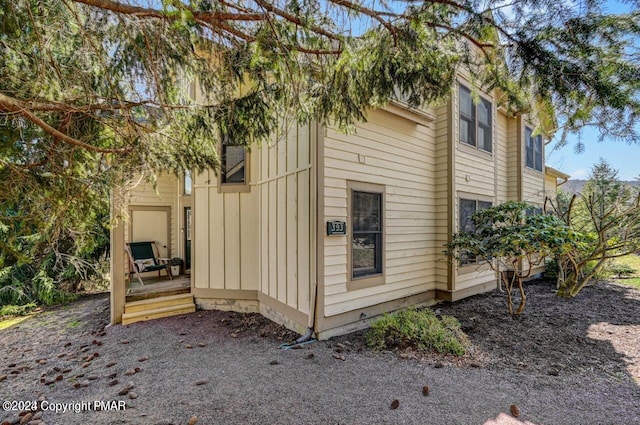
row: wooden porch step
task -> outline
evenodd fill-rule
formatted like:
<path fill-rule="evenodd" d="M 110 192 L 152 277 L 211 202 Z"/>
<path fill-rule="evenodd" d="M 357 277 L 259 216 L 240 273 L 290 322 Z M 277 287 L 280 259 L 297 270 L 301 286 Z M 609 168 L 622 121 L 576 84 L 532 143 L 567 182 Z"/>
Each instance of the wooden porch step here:
<path fill-rule="evenodd" d="M 132 313 L 180 305 L 184 304 L 193 303 L 193 298 L 192 294 L 188 293 L 186 294 L 182 294 L 166 296 L 162 296 L 138 301 L 126 302 L 125 305 L 124 314 Z"/>
<path fill-rule="evenodd" d="M 137 301 L 125 304 L 125 312 L 122 316 L 122 325 L 126 325 L 140 321 L 150 320 L 182 314 L 195 312 L 196 308 L 192 294 L 180 294 L 171 296 L 163 297 L 147 300 Z"/>

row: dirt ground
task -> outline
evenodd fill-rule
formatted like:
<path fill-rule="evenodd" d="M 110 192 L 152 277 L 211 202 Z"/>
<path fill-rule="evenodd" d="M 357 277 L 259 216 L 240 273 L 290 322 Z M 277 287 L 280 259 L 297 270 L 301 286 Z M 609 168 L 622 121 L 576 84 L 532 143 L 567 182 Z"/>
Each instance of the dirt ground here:
<path fill-rule="evenodd" d="M 551 285 L 537 281 L 527 286 L 528 305 L 522 317 L 507 316 L 504 294 L 495 292 L 433 307 L 437 313 L 459 317 L 473 345 L 464 357 L 456 358 L 410 350 L 398 352 L 374 352 L 366 347 L 362 332 L 310 344 L 296 350 L 280 350 L 279 345 L 297 336 L 258 315 L 207 311 L 126 326 L 108 327 L 108 296 L 102 295 L 83 298 L 71 305 L 47 310 L 0 333 L 0 398 L 3 403 L 0 418 L 1 423 L 64 424 L 392 424 L 573 424 L 640 424 L 640 290 L 609 283 L 588 287 L 574 301 L 556 298 Z M 18 414 L 40 398 L 39 411 L 27 418 Z M 511 405 L 517 406 L 518 419 L 514 418 Z"/>

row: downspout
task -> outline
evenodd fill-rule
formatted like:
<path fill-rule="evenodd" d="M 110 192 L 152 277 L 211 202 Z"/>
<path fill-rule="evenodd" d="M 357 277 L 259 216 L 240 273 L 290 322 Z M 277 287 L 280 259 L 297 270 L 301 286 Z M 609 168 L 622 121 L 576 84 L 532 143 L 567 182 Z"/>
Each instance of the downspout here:
<path fill-rule="evenodd" d="M 317 278 L 313 280 L 312 289 L 310 293 L 310 310 L 308 324 L 308 331 L 303 335 L 296 340 L 294 345 L 304 343 L 313 340 L 314 328 L 316 313 L 316 309 L 317 287 Z"/>
<path fill-rule="evenodd" d="M 315 273 L 310 294 L 310 302 L 308 322 L 308 329 L 307 333 L 296 340 L 296 343 L 302 343 L 311 340 L 315 331 L 315 323 L 317 315 L 318 278 L 318 262 L 317 258 L 318 254 L 317 243 L 320 234 L 318 226 L 320 222 L 320 212 L 317 207 L 319 194 L 318 187 L 319 176 L 318 157 L 319 143 L 318 143 L 320 127 L 317 121 L 315 124 L 315 135 L 314 139 L 315 143 L 314 149 L 315 153 L 314 161 L 315 183 L 313 188 L 311 188 L 315 194 L 315 236 L 311 242 L 315 249 L 315 254 L 316 258 L 315 265 Z"/>

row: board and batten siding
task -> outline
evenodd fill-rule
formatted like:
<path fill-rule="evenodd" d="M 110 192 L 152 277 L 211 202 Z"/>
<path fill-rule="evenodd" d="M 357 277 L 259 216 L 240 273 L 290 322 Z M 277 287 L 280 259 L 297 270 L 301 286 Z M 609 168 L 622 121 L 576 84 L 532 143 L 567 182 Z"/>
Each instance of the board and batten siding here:
<path fill-rule="evenodd" d="M 193 232 L 192 237 L 193 251 L 192 286 L 197 290 L 258 290 L 258 266 L 259 246 L 256 237 L 258 230 L 258 192 L 253 186 L 249 192 L 242 193 L 234 192 L 219 192 L 218 187 L 218 175 L 211 169 L 193 176 L 192 201 L 193 214 L 192 219 Z M 250 173 L 255 168 L 256 156 L 251 153 L 246 156 L 250 162 Z M 200 291 L 199 294 L 206 298 L 206 292 Z"/>
<path fill-rule="evenodd" d="M 347 288 L 351 273 L 348 269 L 348 251 L 350 247 L 348 236 L 333 236 L 321 235 L 324 252 L 324 316 L 329 317 L 435 289 L 435 253 L 443 248 L 437 245 L 437 216 L 435 174 L 436 164 L 434 125 L 425 126 L 383 110 L 373 110 L 368 113 L 367 122 L 358 124 L 355 134 L 348 135 L 331 127 L 327 128 L 323 143 L 324 167 L 324 220 L 345 220 L 348 230 L 351 224 L 347 215 L 350 182 L 373 184 L 384 187 L 383 226 L 383 284 L 362 288 Z"/>
<path fill-rule="evenodd" d="M 303 126 L 290 125 L 276 135 L 271 143 L 263 145 L 255 150 L 258 162 L 255 169 L 256 183 L 256 192 L 258 196 L 259 228 L 249 236 L 259 244 L 260 250 L 259 266 L 260 292 L 271 299 L 290 307 L 305 315 L 309 314 L 311 282 L 315 280 L 315 271 L 313 267 L 315 250 L 313 249 L 316 213 L 314 196 L 315 192 L 313 158 L 312 151 L 315 147 L 316 123 Z"/>

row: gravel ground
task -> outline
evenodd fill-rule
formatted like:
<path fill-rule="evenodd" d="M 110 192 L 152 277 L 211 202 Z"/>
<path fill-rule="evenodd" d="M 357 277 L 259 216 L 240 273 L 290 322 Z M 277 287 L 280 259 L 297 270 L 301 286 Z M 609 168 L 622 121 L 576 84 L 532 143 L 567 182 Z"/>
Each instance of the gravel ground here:
<path fill-rule="evenodd" d="M 53 424 L 408 424 L 558 424 L 640 424 L 640 348 L 640 291 L 608 283 L 585 289 L 584 296 L 569 302 L 555 298 L 546 284 L 529 286 L 529 302 L 524 316 L 516 320 L 506 316 L 503 296 L 494 293 L 435 307 L 442 312 L 462 318 L 474 347 L 462 360 L 413 351 L 377 353 L 366 349 L 361 333 L 309 344 L 298 350 L 281 350 L 278 345 L 293 338 L 293 334 L 257 315 L 207 311 L 130 325 L 103 328 L 108 320 L 108 296 L 85 297 L 72 305 L 46 311 L 0 333 L 0 400 L 46 400 L 48 408 L 68 403 L 82 411 L 55 412 L 43 409 L 40 423 Z M 19 419 L 18 411 L 0 411 L 0 420 L 11 423 Z M 95 410 L 94 401 L 113 402 L 112 410 Z M 518 406 L 519 419 L 513 417 L 509 406 Z M 565 333 L 552 330 L 561 326 Z"/>

